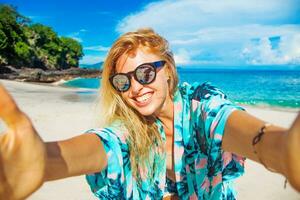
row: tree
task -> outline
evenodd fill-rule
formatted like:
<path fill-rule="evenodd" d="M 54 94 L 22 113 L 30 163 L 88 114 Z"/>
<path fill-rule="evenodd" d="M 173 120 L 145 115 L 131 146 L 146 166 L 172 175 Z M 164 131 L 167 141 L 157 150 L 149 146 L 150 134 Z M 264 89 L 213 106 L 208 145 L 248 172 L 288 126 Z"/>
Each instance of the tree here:
<path fill-rule="evenodd" d="M 83 55 L 83 50 L 81 45 L 75 40 L 71 38 L 61 37 L 60 39 L 62 48 L 61 55 L 59 62 L 61 67 L 65 69 L 66 68 L 69 66 L 74 66 L 78 67 L 79 65 L 79 60 Z"/>
<path fill-rule="evenodd" d="M 73 39 L 65 37 L 59 37 L 52 28 L 41 24 L 31 24 L 29 18 L 23 16 L 17 12 L 15 7 L 8 5 L 0 4 L 0 65 L 11 65 L 16 67 L 20 67 L 24 66 L 33 68 L 52 69 L 66 69 L 72 67 L 78 67 L 79 59 L 83 56 L 82 45 Z"/>
<path fill-rule="evenodd" d="M 61 50 L 60 44 L 60 40 L 56 33 L 53 31 L 51 27 L 45 26 L 41 24 L 34 24 L 30 26 L 31 33 L 34 35 L 34 38 L 29 38 L 34 40 L 32 42 L 36 56 L 40 62 L 45 68 L 52 69 L 60 68 L 59 64 L 58 62 Z"/>
<path fill-rule="evenodd" d="M 24 34 L 23 35 L 22 26 L 23 26 L 30 21 L 29 19 L 19 14 L 14 7 L 7 5 L 0 5 L 0 55 L 3 60 L 5 60 L 9 64 L 17 65 L 18 66 L 23 64 L 26 63 L 26 58 L 25 61 L 23 57 L 19 57 L 15 50 L 19 48 L 15 46 L 17 45 L 20 46 L 20 42 L 24 42 L 23 46 L 26 46 L 26 38 Z"/>

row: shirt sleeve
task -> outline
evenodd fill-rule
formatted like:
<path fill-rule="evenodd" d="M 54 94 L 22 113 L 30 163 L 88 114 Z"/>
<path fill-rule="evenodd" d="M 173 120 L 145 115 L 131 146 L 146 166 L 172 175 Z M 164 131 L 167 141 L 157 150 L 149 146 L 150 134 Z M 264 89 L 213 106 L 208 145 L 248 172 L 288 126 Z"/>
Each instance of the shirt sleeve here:
<path fill-rule="evenodd" d="M 205 139 L 208 146 L 208 158 L 210 167 L 209 171 L 211 176 L 215 176 L 221 172 L 223 181 L 229 180 L 238 177 L 244 173 L 244 158 L 239 156 L 222 150 L 222 139 L 224 134 L 226 122 L 231 113 L 236 110 L 244 110 L 243 108 L 235 104 L 228 100 L 226 95 L 219 89 L 213 86 L 208 83 L 205 83 L 195 88 L 194 99 L 200 100 L 200 105 L 201 127 L 204 128 Z"/>
<path fill-rule="evenodd" d="M 92 191 L 98 198 L 103 199 L 101 198 L 108 199 L 122 199 L 124 178 L 123 165 L 123 160 L 122 143 L 115 133 L 109 128 L 103 129 L 92 129 L 86 132 L 92 134 L 96 134 L 100 139 L 104 147 L 107 157 L 107 167 L 100 172 L 86 175 L 87 181 Z"/>

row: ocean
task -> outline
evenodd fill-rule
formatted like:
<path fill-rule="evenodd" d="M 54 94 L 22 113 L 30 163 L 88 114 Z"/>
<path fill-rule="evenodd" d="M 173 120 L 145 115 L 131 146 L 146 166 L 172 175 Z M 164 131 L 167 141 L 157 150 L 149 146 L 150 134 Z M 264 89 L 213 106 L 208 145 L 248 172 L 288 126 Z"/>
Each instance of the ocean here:
<path fill-rule="evenodd" d="M 269 69 L 214 69 L 180 68 L 178 70 L 180 82 L 205 82 L 207 81 L 221 89 L 228 97 L 232 101 L 236 103 L 266 107 L 274 107 L 299 110 L 300 106 L 300 69 L 279 70 Z M 64 85 L 71 87 L 91 88 L 95 89 L 99 87 L 99 79 L 75 79 L 65 83 Z"/>

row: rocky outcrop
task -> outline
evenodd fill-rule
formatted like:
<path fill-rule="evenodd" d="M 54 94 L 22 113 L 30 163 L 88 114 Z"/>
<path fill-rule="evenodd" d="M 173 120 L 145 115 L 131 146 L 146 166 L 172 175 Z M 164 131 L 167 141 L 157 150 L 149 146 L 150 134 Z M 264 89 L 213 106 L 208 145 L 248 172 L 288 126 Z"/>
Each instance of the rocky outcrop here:
<path fill-rule="evenodd" d="M 19 81 L 32 82 L 38 82 L 49 83 L 56 82 L 62 80 L 68 80 L 76 78 L 96 78 L 101 77 L 101 70 L 94 69 L 76 68 L 72 68 L 64 70 L 49 70 L 45 71 L 41 69 L 35 68 L 37 69 L 31 68 L 22 68 L 18 69 L 11 66 L 0 66 L 0 79 L 19 80 Z"/>

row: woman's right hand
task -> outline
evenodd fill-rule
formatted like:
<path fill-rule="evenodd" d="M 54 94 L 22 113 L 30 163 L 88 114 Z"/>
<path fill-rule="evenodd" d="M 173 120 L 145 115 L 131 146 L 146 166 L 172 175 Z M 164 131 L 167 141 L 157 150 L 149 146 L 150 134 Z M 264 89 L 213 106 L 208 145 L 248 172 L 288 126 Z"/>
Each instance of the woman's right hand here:
<path fill-rule="evenodd" d="M 24 199 L 40 187 L 43 183 L 45 170 L 46 156 L 45 144 L 44 143 L 34 128 L 29 118 L 20 110 L 11 96 L 0 83 L 0 119 L 4 121 L 7 127 L 4 133 L 0 134 L 0 200 Z"/>

